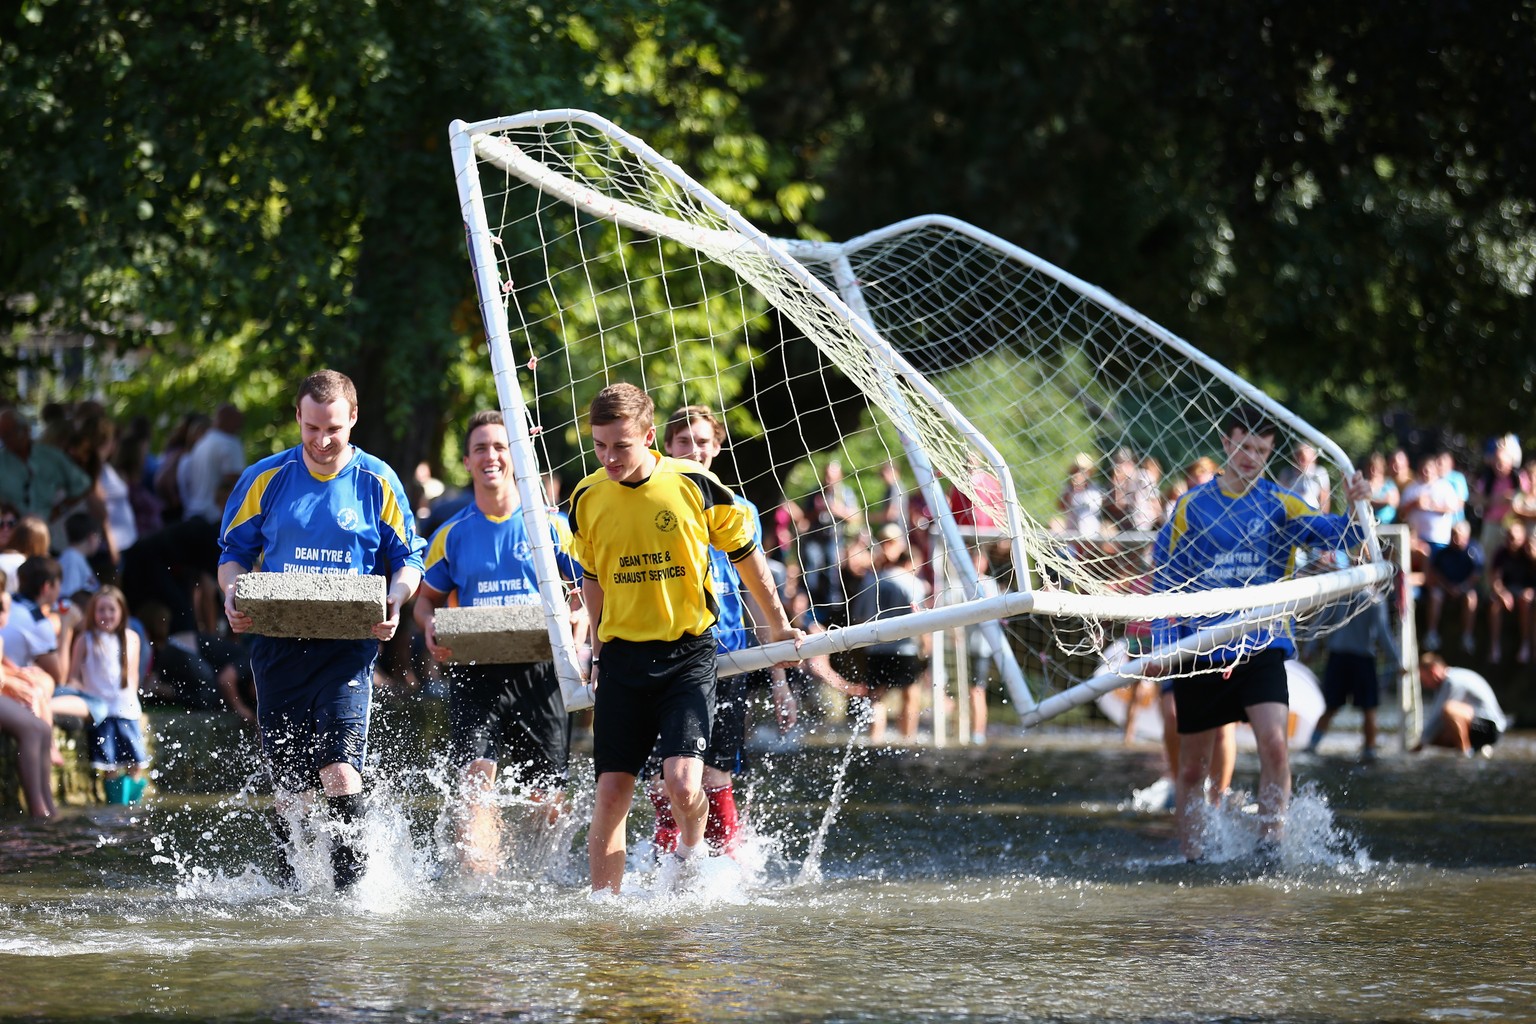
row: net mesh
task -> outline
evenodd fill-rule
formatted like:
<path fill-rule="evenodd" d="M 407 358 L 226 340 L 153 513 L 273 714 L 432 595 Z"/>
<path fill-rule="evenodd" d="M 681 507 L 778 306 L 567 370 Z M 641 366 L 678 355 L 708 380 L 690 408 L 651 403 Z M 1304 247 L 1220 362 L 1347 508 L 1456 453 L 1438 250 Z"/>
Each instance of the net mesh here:
<path fill-rule="evenodd" d="M 1152 592 L 1152 542 L 1174 498 L 1197 475 L 1222 463 L 1221 426 L 1245 389 L 1193 349 L 1098 291 L 967 224 L 927 217 L 843 245 L 769 241 L 680 172 L 601 119 L 512 119 L 474 135 L 474 153 L 519 386 L 531 417 L 540 465 L 567 487 L 597 467 L 582 439 L 582 415 L 598 389 L 627 380 L 651 393 L 661 418 L 685 403 L 711 406 L 726 426 L 727 444 L 714 470 L 761 509 L 765 550 L 786 564 L 795 607 L 835 627 L 859 622 L 858 592 L 905 545 L 934 602 L 974 601 L 979 570 L 1002 592 L 1052 592 L 1055 614 L 1008 619 L 1008 656 L 1038 695 L 1058 690 L 1103 668 L 1101 652 L 1117 640 L 1144 647 L 1148 621 L 1167 612 L 1168 596 Z M 1274 600 L 1237 587 L 1218 597 L 1227 613 L 1265 616 L 1305 641 L 1371 600 L 1380 584 L 1349 589 L 1342 597 Z M 1301 475 L 1293 487 L 1331 507 L 1347 514 L 1339 465 Z M 1295 574 L 1332 572 L 1367 559 L 1364 550 L 1299 552 Z M 1284 484 L 1299 472 L 1300 436 L 1282 430 L 1269 471 Z"/>

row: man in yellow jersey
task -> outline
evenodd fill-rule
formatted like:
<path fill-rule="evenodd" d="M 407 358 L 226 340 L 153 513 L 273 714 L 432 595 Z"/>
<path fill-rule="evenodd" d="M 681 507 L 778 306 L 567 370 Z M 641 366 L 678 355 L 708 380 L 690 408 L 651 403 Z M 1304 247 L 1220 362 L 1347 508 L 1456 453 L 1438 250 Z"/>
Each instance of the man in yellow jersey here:
<path fill-rule="evenodd" d="M 675 855 L 685 878 L 703 854 L 707 803 L 702 787 L 703 760 L 712 726 L 716 682 L 714 626 L 719 608 L 710 584 L 710 546 L 725 552 L 767 618 L 770 642 L 804 636 L 789 623 L 745 513 L 729 490 L 698 463 L 665 457 L 655 450 L 654 402 L 639 388 L 622 382 L 601 390 L 589 411 L 594 453 L 602 466 L 574 489 L 569 505 L 573 555 L 586 572 L 581 588 L 594 631 L 591 680 L 595 687 L 594 750 L 597 791 L 588 847 L 593 892 L 620 892 L 626 853 L 624 829 L 639 774 L 654 747 L 663 759 L 663 782 L 680 830 Z"/>

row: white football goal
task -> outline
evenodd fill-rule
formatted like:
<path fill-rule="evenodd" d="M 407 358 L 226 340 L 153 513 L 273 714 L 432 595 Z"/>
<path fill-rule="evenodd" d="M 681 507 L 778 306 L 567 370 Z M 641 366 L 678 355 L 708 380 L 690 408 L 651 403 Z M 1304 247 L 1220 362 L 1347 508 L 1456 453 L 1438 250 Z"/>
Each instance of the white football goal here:
<path fill-rule="evenodd" d="M 501 404 L 514 442 L 516 479 L 534 538 L 546 537 L 546 473 L 571 483 L 597 467 L 583 439 L 583 414 L 598 389 L 624 379 L 656 399 L 659 420 L 686 403 L 713 407 L 729 434 L 716 474 L 761 508 L 765 549 L 787 565 L 792 590 L 826 628 L 795 649 L 780 643 L 720 658 L 727 673 L 966 626 L 979 630 L 1024 724 L 1045 720 L 1157 665 L 1168 673 L 1261 627 L 1306 639 L 1335 624 L 1382 592 L 1393 570 L 1380 559 L 1368 506 L 1346 508 L 1342 482 L 1353 466 L 1336 444 L 1218 362 L 1102 291 L 983 229 L 947 217 L 917 217 L 842 243 L 774 239 L 645 142 L 592 112 L 552 109 L 450 128 L 470 257 Z M 1301 477 L 1295 488 L 1364 524 L 1364 542 L 1346 550 L 1298 550 L 1285 577 L 1261 585 L 1217 587 L 1198 581 L 1154 590 L 1152 543 L 1173 493 L 1204 459 L 1220 467 L 1222 423 L 1239 406 L 1257 407 L 1282 429 L 1269 470 L 1283 479 L 1310 448 L 1323 468 Z M 905 570 L 891 552 L 908 545 L 933 597 L 910 614 L 862 621 L 860 595 L 879 574 Z M 581 676 L 552 550 L 533 551 L 559 673 L 573 702 L 582 702 Z M 1152 648 L 1147 624 L 1173 616 L 1195 630 L 1176 645 Z M 1113 672 L 1096 674 L 1102 650 L 1129 636 L 1136 654 Z"/>

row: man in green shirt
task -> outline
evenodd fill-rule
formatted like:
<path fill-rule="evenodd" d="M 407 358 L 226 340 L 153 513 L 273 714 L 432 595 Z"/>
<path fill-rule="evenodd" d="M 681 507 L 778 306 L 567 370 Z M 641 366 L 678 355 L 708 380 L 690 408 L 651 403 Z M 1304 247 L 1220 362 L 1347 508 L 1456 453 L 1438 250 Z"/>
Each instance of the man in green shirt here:
<path fill-rule="evenodd" d="M 22 515 L 35 515 L 50 522 L 61 507 L 85 494 L 93 484 L 88 475 L 61 450 L 48 444 L 33 440 L 29 423 L 24 415 L 13 406 L 0 407 L 0 443 L 5 447 L 0 452 L 0 500 L 14 505 Z"/>

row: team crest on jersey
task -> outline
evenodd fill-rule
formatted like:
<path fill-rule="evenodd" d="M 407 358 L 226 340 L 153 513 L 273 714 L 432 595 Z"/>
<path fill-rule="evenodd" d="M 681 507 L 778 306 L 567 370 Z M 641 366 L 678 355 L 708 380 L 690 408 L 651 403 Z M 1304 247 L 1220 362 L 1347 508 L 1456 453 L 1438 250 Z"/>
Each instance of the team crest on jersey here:
<path fill-rule="evenodd" d="M 531 544 L 526 540 L 519 540 L 514 544 L 513 553 L 516 558 L 522 561 L 527 561 L 531 559 Z"/>
<path fill-rule="evenodd" d="M 354 508 L 347 507 L 342 509 L 337 513 L 336 520 L 338 526 L 342 529 L 348 531 L 355 531 L 359 524 L 359 516 L 357 512 Z"/>
<path fill-rule="evenodd" d="M 667 510 L 662 510 L 655 518 L 654 522 L 656 527 L 663 532 L 671 532 L 677 528 L 677 520 L 675 515 L 671 512 Z"/>

